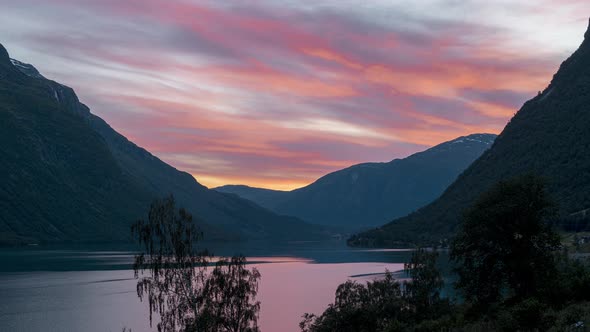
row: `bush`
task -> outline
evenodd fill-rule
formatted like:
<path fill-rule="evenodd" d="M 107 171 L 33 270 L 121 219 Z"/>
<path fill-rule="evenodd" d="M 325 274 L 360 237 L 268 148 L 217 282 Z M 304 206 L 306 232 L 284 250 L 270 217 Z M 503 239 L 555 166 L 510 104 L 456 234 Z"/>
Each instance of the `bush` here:
<path fill-rule="evenodd" d="M 435 266 L 438 253 L 419 249 L 413 252 L 410 262 L 404 265 L 412 281 L 402 284 L 395 280 L 390 272 L 386 272 L 384 278 L 362 284 L 352 281 L 348 281 L 340 285 L 336 291 L 335 300 L 320 316 L 305 314 L 304 319 L 300 324 L 301 330 L 305 332 L 338 331 L 368 331 L 405 331 L 427 318 L 437 319 L 443 313 L 449 312 L 449 302 L 440 298 L 440 289 L 443 284 L 442 278 Z M 446 326 L 449 322 L 432 320 L 430 324 L 424 321 L 424 332 L 433 326 Z"/>

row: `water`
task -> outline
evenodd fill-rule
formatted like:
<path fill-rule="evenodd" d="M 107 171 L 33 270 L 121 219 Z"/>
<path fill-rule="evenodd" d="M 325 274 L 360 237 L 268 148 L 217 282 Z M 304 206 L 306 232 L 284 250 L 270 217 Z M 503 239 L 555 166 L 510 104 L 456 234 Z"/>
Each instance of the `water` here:
<path fill-rule="evenodd" d="M 133 259 L 133 252 L 126 248 L 108 251 L 103 248 L 45 249 L 0 249 L 0 331 L 102 331 L 121 331 L 124 326 L 135 331 L 156 331 L 156 327 L 150 328 L 147 305 L 139 301 L 135 289 L 136 282 L 130 264 Z M 256 267 L 261 273 L 258 298 L 261 302 L 259 324 L 263 332 L 274 331 L 286 332 L 297 331 L 302 314 L 306 312 L 320 314 L 333 300 L 335 290 L 339 284 L 349 279 L 364 281 L 379 277 L 387 269 L 393 272 L 402 270 L 410 252 L 403 250 L 363 250 L 347 248 L 342 242 L 320 243 L 270 244 L 266 243 L 224 244 L 208 244 L 214 253 L 220 255 L 244 254 L 248 259 L 250 267 Z"/>

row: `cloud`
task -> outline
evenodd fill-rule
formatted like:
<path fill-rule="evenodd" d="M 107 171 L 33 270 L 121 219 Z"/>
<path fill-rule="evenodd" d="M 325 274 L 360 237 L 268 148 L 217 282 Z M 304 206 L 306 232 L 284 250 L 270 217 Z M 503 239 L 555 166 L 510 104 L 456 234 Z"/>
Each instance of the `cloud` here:
<path fill-rule="evenodd" d="M 250 2 L 234 1 L 147 0 L 107 1 L 78 0 L 25 0 L 4 3 L 0 18 L 4 24 L 0 38 L 14 57 L 33 64 L 47 76 L 75 88 L 83 101 L 121 133 L 178 168 L 186 170 L 207 186 L 240 183 L 285 189 L 304 185 L 324 174 L 357 162 L 391 160 L 456 137 L 476 132 L 499 132 L 524 101 L 545 87 L 561 61 L 578 46 L 587 24 L 586 14 L 590 8 L 588 1 L 544 1 L 542 6 L 524 0 L 478 1 L 428 0 L 422 1 L 281 1 L 259 0 Z"/>

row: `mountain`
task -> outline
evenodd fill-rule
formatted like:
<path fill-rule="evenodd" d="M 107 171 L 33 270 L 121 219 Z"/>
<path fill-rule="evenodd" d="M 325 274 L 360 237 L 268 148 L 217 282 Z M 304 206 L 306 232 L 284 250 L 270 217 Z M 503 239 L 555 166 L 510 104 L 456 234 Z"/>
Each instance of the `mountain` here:
<path fill-rule="evenodd" d="M 469 167 L 444 193 L 440 198 L 416 212 L 378 228 L 353 236 L 349 241 L 349 245 L 391 247 L 410 243 L 433 243 L 452 236 L 456 229 L 462 213 L 474 200 L 480 194 L 497 181 L 526 173 L 535 173 L 546 178 L 549 192 L 558 205 L 558 214 L 565 216 L 590 207 L 590 26 L 582 44 L 560 67 L 547 88 L 525 103 L 506 126 L 491 148 Z"/>
<path fill-rule="evenodd" d="M 125 241 L 129 239 L 129 225 L 135 220 L 145 215 L 152 199 L 173 193 L 178 205 L 186 208 L 198 218 L 207 239 L 311 239 L 325 236 L 323 229 L 303 222 L 293 217 L 280 216 L 247 200 L 208 189 L 197 182 L 190 174 L 177 170 L 128 140 L 114 130 L 104 121 L 90 112 L 89 108 L 80 102 L 72 89 L 43 77 L 33 66 L 11 59 L 4 47 L 0 45 L 0 171 L 2 177 L 0 188 L 0 244 Z"/>
<path fill-rule="evenodd" d="M 446 142 L 403 159 L 396 159 L 386 163 L 363 163 L 325 175 L 308 186 L 288 192 L 240 186 L 225 186 L 214 189 L 223 192 L 230 192 L 251 200 L 280 214 L 295 216 L 311 223 L 343 227 L 356 230 L 366 227 L 377 226 L 387 220 L 405 215 L 436 199 L 451 182 L 492 144 L 496 136 L 491 134 L 473 134 Z"/>
<path fill-rule="evenodd" d="M 259 205 L 274 211 L 276 211 L 277 206 L 286 201 L 291 195 L 292 191 L 285 191 L 262 188 L 252 187 L 244 185 L 225 185 L 212 189 L 220 192 L 234 194 L 254 202 Z"/>

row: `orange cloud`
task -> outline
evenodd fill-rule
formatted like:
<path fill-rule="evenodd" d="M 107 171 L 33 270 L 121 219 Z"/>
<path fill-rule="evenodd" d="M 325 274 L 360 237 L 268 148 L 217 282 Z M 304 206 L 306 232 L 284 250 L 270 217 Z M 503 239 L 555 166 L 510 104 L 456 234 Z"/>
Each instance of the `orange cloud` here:
<path fill-rule="evenodd" d="M 141 0 L 83 2 L 68 0 L 53 2 L 22 0 L 38 5 L 40 15 L 24 17 L 18 31 L 7 27 L 21 49 L 31 49 L 31 55 L 40 57 L 22 60 L 46 66 L 52 78 L 74 87 L 90 108 L 127 136 L 173 165 L 188 171 L 208 186 L 226 183 L 239 183 L 285 189 L 303 185 L 330 171 L 363 161 L 386 161 L 462 135 L 478 132 L 499 132 L 525 99 L 545 87 L 560 60 L 555 51 L 527 52 L 514 48 L 505 31 L 482 24 L 433 20 L 425 16 L 408 23 L 409 18 L 392 13 L 392 20 L 384 22 L 351 12 L 343 13 L 312 9 L 299 11 L 259 2 L 201 2 Z M 7 4 L 0 15 L 1 19 L 19 11 Z M 62 24 L 70 17 L 78 18 L 67 25 Z"/>

